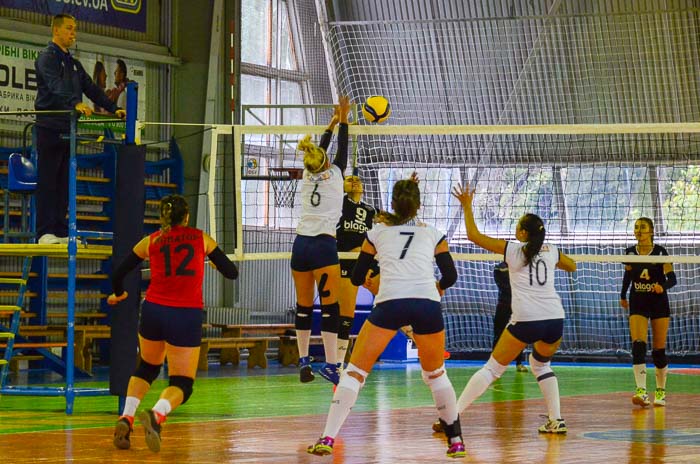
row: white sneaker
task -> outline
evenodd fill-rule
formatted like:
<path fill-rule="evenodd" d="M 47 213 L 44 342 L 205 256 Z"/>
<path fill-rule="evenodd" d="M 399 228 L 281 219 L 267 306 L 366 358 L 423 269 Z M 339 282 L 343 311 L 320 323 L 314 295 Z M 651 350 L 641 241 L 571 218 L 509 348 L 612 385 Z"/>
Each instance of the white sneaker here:
<path fill-rule="evenodd" d="M 57 237 L 58 242 L 61 244 L 68 244 L 69 242 L 69 237 Z"/>
<path fill-rule="evenodd" d="M 51 244 L 61 244 L 61 243 L 60 239 L 53 234 L 48 233 L 41 236 L 38 241 L 38 244 L 46 245 Z"/>

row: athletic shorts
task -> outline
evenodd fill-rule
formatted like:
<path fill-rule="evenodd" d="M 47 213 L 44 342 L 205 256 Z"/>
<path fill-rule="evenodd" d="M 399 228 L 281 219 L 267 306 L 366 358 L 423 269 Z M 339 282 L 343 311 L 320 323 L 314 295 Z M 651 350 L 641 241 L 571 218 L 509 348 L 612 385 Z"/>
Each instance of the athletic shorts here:
<path fill-rule="evenodd" d="M 337 251 L 337 246 L 335 237 L 328 235 L 321 235 L 312 237 L 297 235 L 293 244 L 291 262 L 291 269 L 300 272 L 306 272 L 315 270 L 332 265 L 336 265 L 339 263 Z"/>
<path fill-rule="evenodd" d="M 634 294 L 630 295 L 630 315 L 640 315 L 649 319 L 655 319 L 667 317 L 670 317 L 670 307 L 667 293 L 660 294 Z"/>
<path fill-rule="evenodd" d="M 379 327 L 391 330 L 397 330 L 402 327 L 407 325 L 411 325 L 414 333 L 422 335 L 437 333 L 444 330 L 444 323 L 441 309 L 440 302 L 428 299 L 409 298 L 384 301 L 377 304 L 372 310 L 368 318 L 371 323 Z"/>
<path fill-rule="evenodd" d="M 553 319 L 549 320 L 529 321 L 518 322 L 509 324 L 506 328 L 514 337 L 524 343 L 531 344 L 540 341 L 547 343 L 552 344 L 559 340 L 563 334 L 564 319 Z"/>
<path fill-rule="evenodd" d="M 139 328 L 139 333 L 143 338 L 153 341 L 164 341 L 174 346 L 183 347 L 201 347 L 203 313 L 202 308 L 186 308 L 161 305 L 144 300 L 142 304 Z"/>

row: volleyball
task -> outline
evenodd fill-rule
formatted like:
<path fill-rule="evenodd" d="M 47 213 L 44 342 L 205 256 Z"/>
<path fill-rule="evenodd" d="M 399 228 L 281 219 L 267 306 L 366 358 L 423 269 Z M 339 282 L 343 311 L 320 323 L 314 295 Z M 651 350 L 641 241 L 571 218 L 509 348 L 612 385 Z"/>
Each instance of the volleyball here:
<path fill-rule="evenodd" d="M 381 123 L 387 120 L 391 112 L 390 102 L 384 96 L 370 96 L 365 102 L 362 107 L 362 112 L 366 120 L 371 123 Z"/>

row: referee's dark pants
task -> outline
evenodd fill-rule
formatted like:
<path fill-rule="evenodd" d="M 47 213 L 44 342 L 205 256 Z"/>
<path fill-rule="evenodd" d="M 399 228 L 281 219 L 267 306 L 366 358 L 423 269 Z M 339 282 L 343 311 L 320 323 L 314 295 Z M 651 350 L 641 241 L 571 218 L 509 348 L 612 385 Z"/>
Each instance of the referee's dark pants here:
<path fill-rule="evenodd" d="M 36 133 L 38 160 L 38 174 L 37 187 L 35 195 L 37 208 L 36 225 L 36 235 L 38 239 L 45 234 L 53 234 L 59 237 L 66 237 L 68 233 L 67 215 L 68 207 L 68 177 L 70 153 L 70 142 L 61 138 L 61 131 L 36 126 Z"/>
<path fill-rule="evenodd" d="M 512 310 L 510 305 L 506 303 L 500 302 L 497 305 L 493 321 L 494 325 L 494 330 L 493 347 L 495 348 L 498 340 L 510 321 Z M 522 364 L 524 360 L 524 352 L 520 352 L 516 358 L 516 363 Z"/>

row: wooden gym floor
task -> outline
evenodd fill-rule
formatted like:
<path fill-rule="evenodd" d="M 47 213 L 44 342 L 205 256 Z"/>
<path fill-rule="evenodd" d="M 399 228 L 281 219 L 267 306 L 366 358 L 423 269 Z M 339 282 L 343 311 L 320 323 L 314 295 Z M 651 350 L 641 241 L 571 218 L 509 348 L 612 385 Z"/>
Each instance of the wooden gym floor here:
<path fill-rule="evenodd" d="M 161 453 L 153 454 L 146 447 L 142 430 L 137 424 L 130 450 L 114 450 L 111 437 L 116 415 L 115 397 L 78 397 L 73 416 L 65 416 L 63 398 L 3 396 L 0 400 L 0 453 L 3 463 L 102 463 L 106 462 L 229 463 L 414 463 L 439 462 L 508 463 L 681 463 L 700 462 L 700 368 L 671 368 L 667 386 L 668 395 L 666 408 L 640 408 L 631 404 L 633 381 L 630 367 L 555 365 L 562 396 L 562 413 L 569 429 L 567 436 L 544 436 L 536 433 L 546 409 L 534 378 L 528 373 L 517 373 L 513 367 L 461 416 L 468 457 L 460 460 L 446 458 L 444 437 L 432 433 L 430 426 L 436 417 L 429 389 L 423 384 L 418 364 L 380 365 L 371 375 L 340 434 L 332 456 L 319 457 L 306 454 L 306 447 L 320 436 L 333 389 L 319 377 L 311 384 L 300 384 L 295 369 L 274 365 L 248 373 L 244 364 L 239 367 L 214 368 L 196 382 L 192 399 L 170 416 L 163 429 Z M 458 395 L 478 365 L 448 360 L 448 372 Z M 166 382 L 158 379 L 141 407 L 152 407 Z M 649 388 L 654 389 L 653 368 L 649 368 Z M 105 386 L 106 382 L 80 383 L 80 386 Z"/>

